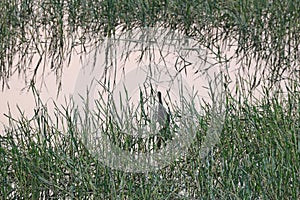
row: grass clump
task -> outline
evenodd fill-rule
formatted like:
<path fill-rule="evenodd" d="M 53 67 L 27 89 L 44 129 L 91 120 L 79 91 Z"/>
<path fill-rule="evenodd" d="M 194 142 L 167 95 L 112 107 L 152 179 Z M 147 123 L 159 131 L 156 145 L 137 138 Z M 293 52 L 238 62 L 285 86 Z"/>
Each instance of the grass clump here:
<path fill-rule="evenodd" d="M 137 199 L 250 199 L 254 198 L 271 199 L 297 199 L 299 195 L 299 183 L 300 153 L 299 149 L 300 93 L 287 93 L 287 95 L 267 96 L 255 103 L 246 100 L 242 102 L 237 100 L 229 92 L 227 95 L 226 116 L 220 142 L 214 147 L 206 159 L 201 159 L 200 148 L 204 136 L 210 121 L 209 109 L 198 121 L 199 129 L 194 140 L 189 149 L 187 154 L 173 161 L 170 165 L 155 171 L 144 173 L 134 173 L 111 169 L 96 159 L 83 144 L 77 128 L 79 117 L 71 102 L 67 107 L 57 108 L 55 114 L 55 120 L 50 118 L 46 107 L 41 104 L 37 107 L 35 115 L 31 118 L 22 117 L 14 120 L 10 115 L 10 127 L 6 127 L 5 133 L 0 137 L 1 196 L 6 199 L 25 198 L 66 198 Z M 64 124 L 63 128 L 59 128 L 59 124 Z"/>
<path fill-rule="evenodd" d="M 0 41 L 0 80 L 2 88 L 9 87 L 9 79 L 15 71 L 35 83 L 38 73 L 49 67 L 56 75 L 60 84 L 63 66 L 68 65 L 74 53 L 82 55 L 101 42 L 107 37 L 113 37 L 116 32 L 121 33 L 132 30 L 147 27 L 154 27 L 158 26 L 178 31 L 198 41 L 200 46 L 204 46 L 221 62 L 225 63 L 235 59 L 246 69 L 254 65 L 264 71 L 274 72 L 273 80 L 280 79 L 281 75 L 287 71 L 292 72 L 299 64 L 299 44 L 298 35 L 299 31 L 300 8 L 299 1 L 275 0 L 270 2 L 257 0 L 253 1 L 215 1 L 175 0 L 157 1 L 105 0 L 101 1 L 95 0 L 86 1 L 82 0 L 63 1 L 49 0 L 45 1 L 27 0 L 5 0 L 0 3 L 0 20 L 1 24 Z M 231 56 L 225 55 L 228 50 L 235 53 Z M 32 70 L 27 66 L 33 66 Z"/>

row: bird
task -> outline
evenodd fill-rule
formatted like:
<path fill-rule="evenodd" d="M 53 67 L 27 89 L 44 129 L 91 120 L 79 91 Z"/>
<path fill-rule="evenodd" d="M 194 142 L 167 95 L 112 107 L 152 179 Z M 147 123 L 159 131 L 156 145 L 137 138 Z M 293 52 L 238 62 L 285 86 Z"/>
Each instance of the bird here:
<path fill-rule="evenodd" d="M 170 114 L 168 113 L 163 105 L 162 99 L 162 95 L 160 91 L 157 92 L 158 99 L 158 103 L 157 116 L 157 120 L 160 125 L 164 127 L 162 128 L 167 128 L 169 126 L 170 122 Z"/>
<path fill-rule="evenodd" d="M 157 116 L 157 121 L 162 128 L 159 130 L 160 134 L 157 138 L 157 146 L 160 150 L 163 144 L 164 146 L 166 145 L 166 141 L 170 132 L 170 126 L 169 128 L 170 122 L 170 115 L 166 110 L 164 106 L 163 107 L 162 95 L 160 91 L 157 92 L 158 99 Z"/>

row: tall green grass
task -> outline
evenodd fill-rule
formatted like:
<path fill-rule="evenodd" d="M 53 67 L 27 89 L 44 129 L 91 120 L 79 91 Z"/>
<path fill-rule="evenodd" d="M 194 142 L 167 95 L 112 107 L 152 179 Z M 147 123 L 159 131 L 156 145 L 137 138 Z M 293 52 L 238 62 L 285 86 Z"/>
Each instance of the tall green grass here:
<path fill-rule="evenodd" d="M 203 46 L 211 51 L 219 62 L 225 63 L 235 58 L 246 69 L 255 66 L 257 70 L 272 72 L 272 80 L 276 81 L 287 72 L 292 74 L 299 64 L 299 41 L 298 37 L 300 20 L 300 5 L 299 1 L 282 0 L 264 1 L 257 0 L 253 1 L 229 1 L 167 0 L 136 1 L 128 0 L 105 0 L 101 1 L 95 0 L 47 0 L 43 1 L 33 0 L 3 0 L 0 4 L 0 22 L 1 26 L 0 37 L 0 80 L 3 88 L 9 86 L 9 79 L 14 72 L 20 74 L 35 82 L 38 72 L 43 72 L 44 68 L 50 68 L 56 75 L 60 84 L 63 67 L 69 64 L 75 52 L 80 55 L 94 47 L 107 36 L 112 37 L 116 31 L 124 32 L 138 28 L 159 26 L 178 31 L 199 41 L 199 46 Z M 230 48 L 234 53 L 231 58 L 225 53 Z M 33 70 L 28 69 L 28 66 L 33 66 Z"/>
<path fill-rule="evenodd" d="M 254 74 L 248 74 L 247 79 L 237 78 L 236 90 L 226 92 L 226 116 L 220 142 L 211 150 L 207 159 L 202 159 L 199 151 L 211 119 L 210 106 L 205 107 L 205 112 L 198 120 L 199 129 L 187 154 L 164 168 L 154 172 L 142 173 L 131 173 L 110 169 L 97 160 L 85 146 L 77 125 L 80 120 L 75 105 L 71 102 L 64 106 L 57 105 L 55 110 L 49 110 L 40 100 L 38 94 L 34 92 L 37 102 L 34 116 L 26 116 L 20 111 L 20 118 L 8 113 L 9 125 L 0 136 L 0 199 L 47 199 L 51 198 L 100 199 L 300 199 L 300 144 L 299 43 L 299 1 L 194 1 L 190 0 L 156 1 L 123 1 L 113 0 L 95 1 L 75 0 L 69 1 L 49 0 L 43 1 L 25 0 L 2 0 L 0 4 L 0 81 L 4 89 L 9 83 L 9 79 L 15 72 L 28 77 L 34 84 L 38 72 L 49 66 L 57 75 L 59 83 L 65 65 L 69 63 L 74 52 L 81 55 L 98 45 L 106 37 L 112 37 L 116 31 L 125 32 L 136 28 L 161 26 L 181 32 L 197 41 L 201 47 L 205 47 L 219 64 L 227 64 L 236 59 L 239 66 L 246 74 L 254 68 Z M 262 86 L 261 99 L 256 100 L 244 92 L 252 93 L 258 86 Z M 229 49 L 234 52 L 231 58 L 227 54 Z M 286 83 L 286 88 L 282 89 L 282 83 Z M 133 143 L 141 141 L 129 140 Z M 28 67 L 34 65 L 33 70 Z"/>
<path fill-rule="evenodd" d="M 240 101 L 229 92 L 226 96 L 226 116 L 220 142 L 211 151 L 205 159 L 201 159 L 200 148 L 211 118 L 208 106 L 204 115 L 198 119 L 199 129 L 187 153 L 167 166 L 159 170 L 145 173 L 132 173 L 111 169 L 96 159 L 84 145 L 77 126 L 80 117 L 71 101 L 67 106 L 57 106 L 55 111 L 49 111 L 39 99 L 38 94 L 34 93 L 37 100 L 36 114 L 30 118 L 23 115 L 17 119 L 10 115 L 10 125 L 0 137 L 0 164 L 1 198 L 6 199 L 29 199 L 49 198 L 102 199 L 295 199 L 299 198 L 300 140 L 300 94 L 296 90 L 283 95 L 279 93 L 268 93 L 259 101 L 251 102 L 246 99 Z M 48 112 L 54 112 L 56 117 L 51 119 Z M 120 138 L 115 134 L 116 138 L 110 138 L 116 141 Z M 139 139 L 130 141 L 140 143 Z"/>

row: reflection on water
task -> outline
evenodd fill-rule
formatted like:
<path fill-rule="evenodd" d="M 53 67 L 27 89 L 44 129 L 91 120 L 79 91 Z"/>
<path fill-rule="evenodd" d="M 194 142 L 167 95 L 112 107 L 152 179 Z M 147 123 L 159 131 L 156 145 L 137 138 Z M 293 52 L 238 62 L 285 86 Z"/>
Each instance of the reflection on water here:
<path fill-rule="evenodd" d="M 192 41 L 181 38 L 185 46 L 177 55 L 170 53 L 170 48 L 176 49 L 180 38 L 171 38 L 178 42 L 164 42 L 164 47 L 162 52 L 142 45 L 137 49 L 149 48 L 148 55 L 143 57 L 147 59 L 140 61 L 141 53 L 133 51 L 136 49 L 135 43 L 133 46 L 127 45 L 122 46 L 116 57 L 120 60 L 114 70 L 110 69 L 110 76 L 107 82 L 111 82 L 115 79 L 119 80 L 124 78 L 124 74 L 133 73 L 137 68 L 137 62 L 139 66 L 150 66 L 146 75 L 151 78 L 155 74 L 161 75 L 166 74 L 172 71 L 163 72 L 164 66 L 174 66 L 169 68 L 176 72 L 180 71 L 182 77 L 191 87 L 191 89 L 195 90 L 200 99 L 205 102 L 210 102 L 209 85 L 207 80 L 203 80 L 198 66 L 208 66 L 214 64 L 212 60 L 206 59 L 209 63 L 193 63 L 195 59 L 201 55 L 210 57 L 195 47 Z M 79 56 L 73 55 L 71 63 L 69 67 L 64 69 L 62 80 L 62 86 L 59 94 L 57 97 L 57 87 L 55 74 L 49 70 L 44 72 L 44 78 L 37 79 L 36 84 L 42 100 L 49 108 L 49 115 L 54 108 L 53 101 L 58 105 L 66 103 L 66 99 L 78 92 L 78 77 L 85 73 L 94 76 L 96 68 L 86 68 L 90 63 L 94 62 L 93 55 L 88 55 L 83 63 L 80 62 Z M 19 115 L 17 104 L 22 112 L 29 117 L 34 114 L 35 101 L 31 90 L 24 89 L 24 81 L 16 75 L 9 81 L 10 88 L 0 92 L 1 93 L 0 104 L 0 122 L 8 126 L 8 119 L 3 114 L 8 112 L 10 108 L 11 115 L 17 118 Z M 244 71 L 236 66 L 237 60 L 233 59 L 230 63 L 224 64 L 224 66 L 213 65 L 211 74 L 218 73 L 220 67 L 222 68 L 222 72 L 227 78 L 228 87 L 232 90 L 238 85 L 245 94 L 254 99 L 258 99 L 262 93 L 261 83 L 259 79 L 263 75 L 259 67 L 256 71 L 254 67 Z M 157 83 L 155 90 L 160 90 L 167 91 L 173 100 L 175 103 L 178 97 L 172 90 L 168 90 L 168 85 L 162 82 Z M 135 85 L 131 95 L 133 102 L 137 103 L 139 98 L 138 85 Z M 95 62 L 99 65 L 107 64 L 107 60 L 100 55 L 100 59 Z M 134 77 L 126 81 L 132 81 L 143 82 L 138 80 L 142 76 L 138 74 Z M 111 44 L 107 41 L 106 46 L 101 47 L 100 51 L 107 53 L 106 48 Z M 90 82 L 79 82 L 79 84 L 87 84 L 81 87 L 85 90 L 89 86 Z M 233 54 L 233 50 L 224 53 L 228 58 Z M 150 37 L 145 39 L 150 42 L 155 39 Z M 157 62 L 155 63 L 149 63 L 149 60 Z M 107 69 L 104 66 L 102 72 Z M 152 67 L 157 66 L 162 65 L 162 67 Z M 42 74 L 40 70 L 38 76 Z M 152 59 L 151 57 L 149 53 L 152 53 Z M 167 49 L 166 45 L 170 45 Z M 184 66 L 188 66 L 185 70 Z"/>

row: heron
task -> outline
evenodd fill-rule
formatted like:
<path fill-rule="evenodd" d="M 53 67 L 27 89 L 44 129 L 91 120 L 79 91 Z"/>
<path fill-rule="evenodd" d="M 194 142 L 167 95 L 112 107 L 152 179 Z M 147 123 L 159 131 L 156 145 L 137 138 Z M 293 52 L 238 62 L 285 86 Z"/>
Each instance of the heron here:
<path fill-rule="evenodd" d="M 165 147 L 166 143 L 166 139 L 169 138 L 170 130 L 170 126 L 169 128 L 170 122 L 170 115 L 167 111 L 165 107 L 163 106 L 162 95 L 160 91 L 157 92 L 158 100 L 157 115 L 157 121 L 162 128 L 159 130 L 160 134 L 157 139 L 157 147 L 160 148 L 161 148 L 162 143 Z"/>
<path fill-rule="evenodd" d="M 170 115 L 166 110 L 164 106 L 163 107 L 162 95 L 160 91 L 159 90 L 157 94 L 159 103 L 158 105 L 157 114 L 157 120 L 160 125 L 164 127 L 162 128 L 167 128 L 169 126 L 170 122 Z"/>

